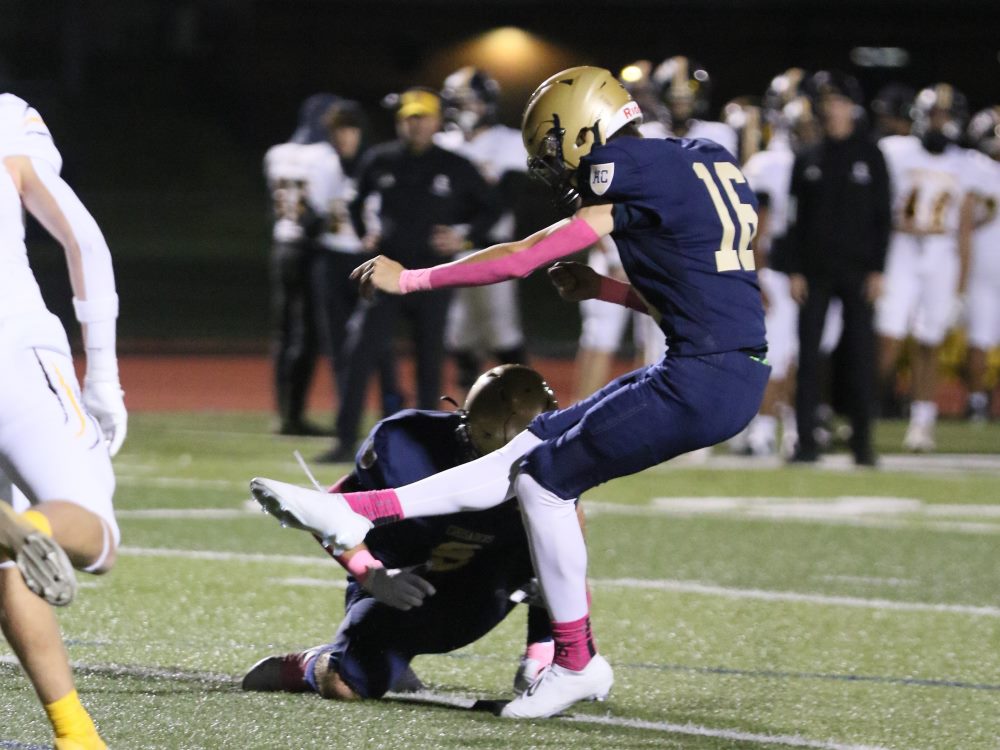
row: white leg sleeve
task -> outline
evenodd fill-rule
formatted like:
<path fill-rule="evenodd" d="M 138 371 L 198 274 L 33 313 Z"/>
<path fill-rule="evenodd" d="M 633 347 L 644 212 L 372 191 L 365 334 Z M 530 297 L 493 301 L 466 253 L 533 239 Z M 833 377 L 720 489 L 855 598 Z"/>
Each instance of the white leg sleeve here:
<path fill-rule="evenodd" d="M 588 614 L 586 578 L 587 568 L 587 550 L 573 501 L 560 498 L 540 485 L 529 475 L 520 473 L 514 483 L 527 533 L 535 571 L 552 620 L 556 622 L 570 622 L 578 620 Z"/>
<path fill-rule="evenodd" d="M 475 460 L 395 490 L 405 517 L 416 517 L 441 515 L 464 511 L 489 509 L 501 503 L 513 494 L 511 486 L 512 472 L 520 458 L 542 441 L 525 429 L 502 448 Z"/>

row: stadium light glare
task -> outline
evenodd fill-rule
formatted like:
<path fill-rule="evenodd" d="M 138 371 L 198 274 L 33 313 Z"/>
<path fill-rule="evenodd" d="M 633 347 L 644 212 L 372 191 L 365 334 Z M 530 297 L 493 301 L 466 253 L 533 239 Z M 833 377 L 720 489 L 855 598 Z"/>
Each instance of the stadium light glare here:
<path fill-rule="evenodd" d="M 905 67 L 909 64 L 910 56 L 909 52 L 905 49 L 897 47 L 857 47 L 851 50 L 850 57 L 851 61 L 859 67 L 878 68 L 900 68 Z"/>

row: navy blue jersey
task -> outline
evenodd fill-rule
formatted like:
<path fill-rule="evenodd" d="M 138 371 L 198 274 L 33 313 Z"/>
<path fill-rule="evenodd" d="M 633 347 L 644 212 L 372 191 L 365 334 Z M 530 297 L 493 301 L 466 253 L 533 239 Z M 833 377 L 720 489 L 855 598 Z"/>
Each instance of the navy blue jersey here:
<path fill-rule="evenodd" d="M 483 566 L 512 565 L 525 572 L 517 583 L 525 583 L 531 576 L 526 537 L 517 505 L 512 499 L 488 510 L 410 519 L 373 528 L 364 540 L 372 553 L 389 567 L 406 567 L 430 563 L 428 579 L 438 585 L 435 575 L 478 575 Z M 400 412 L 379 422 L 373 429 L 358 451 L 354 477 L 360 489 L 373 490 L 406 485 L 465 462 L 471 458 L 468 445 L 457 434 L 462 419 L 456 412 L 410 410 Z"/>
<path fill-rule="evenodd" d="M 757 200 L 730 153 L 713 141 L 698 139 L 656 138 L 646 139 L 625 136 L 593 148 L 580 164 L 577 180 L 585 204 L 613 203 L 614 227 L 612 234 L 629 280 L 646 301 L 662 314 L 660 326 L 667 338 L 670 356 L 700 355 L 765 347 L 763 311 L 750 245 L 757 223 Z"/>

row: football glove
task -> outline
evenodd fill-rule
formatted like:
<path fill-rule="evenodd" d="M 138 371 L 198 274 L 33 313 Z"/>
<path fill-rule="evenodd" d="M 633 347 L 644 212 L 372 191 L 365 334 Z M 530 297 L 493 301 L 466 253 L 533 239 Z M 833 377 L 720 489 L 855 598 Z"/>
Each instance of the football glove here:
<path fill-rule="evenodd" d="M 376 600 L 391 607 L 405 611 L 422 605 L 425 598 L 436 593 L 435 588 L 428 582 L 416 574 L 398 569 L 389 569 L 378 567 L 369 567 L 368 572 L 361 584 Z"/>
<path fill-rule="evenodd" d="M 89 413 L 97 419 L 105 439 L 108 443 L 110 456 L 115 456 L 124 442 L 127 430 L 127 411 L 123 400 L 124 392 L 117 381 L 95 381 L 85 377 L 82 392 L 83 403 Z"/>

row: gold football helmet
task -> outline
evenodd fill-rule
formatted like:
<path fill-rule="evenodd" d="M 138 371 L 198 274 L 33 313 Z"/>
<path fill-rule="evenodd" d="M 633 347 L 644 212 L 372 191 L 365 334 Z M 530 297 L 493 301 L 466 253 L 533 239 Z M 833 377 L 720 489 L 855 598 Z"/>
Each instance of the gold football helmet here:
<path fill-rule="evenodd" d="M 522 117 L 522 138 L 528 154 L 529 173 L 547 184 L 556 191 L 558 203 L 571 207 L 578 195 L 572 179 L 581 159 L 589 153 L 593 146 L 605 143 L 609 137 L 631 122 L 641 122 L 642 111 L 620 81 L 609 70 L 588 66 L 578 66 L 562 71 L 543 82 L 530 97 Z"/>
<path fill-rule="evenodd" d="M 557 405 L 552 389 L 537 371 L 523 365 L 508 364 L 495 367 L 482 374 L 471 387 L 462 411 L 464 418 L 459 430 L 462 437 L 466 440 L 477 455 L 484 455 L 503 446 L 524 429 L 540 413 L 556 409 Z"/>

